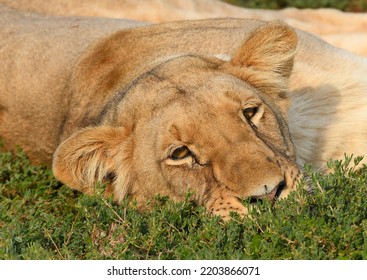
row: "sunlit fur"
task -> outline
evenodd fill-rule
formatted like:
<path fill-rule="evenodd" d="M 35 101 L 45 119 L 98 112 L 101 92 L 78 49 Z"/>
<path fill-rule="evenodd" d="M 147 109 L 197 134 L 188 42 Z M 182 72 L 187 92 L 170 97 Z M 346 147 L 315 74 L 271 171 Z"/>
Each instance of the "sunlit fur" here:
<path fill-rule="evenodd" d="M 189 191 L 193 199 L 213 213 L 227 219 L 231 210 L 245 216 L 247 210 L 240 201 L 245 198 L 272 196 L 278 186 L 284 184 L 282 198 L 295 188 L 301 176 L 296 163 L 310 162 L 320 166 L 330 157 L 339 158 L 346 152 L 360 153 L 366 150 L 364 113 L 359 114 L 358 127 L 360 131 L 353 137 L 344 137 L 345 128 L 334 119 L 353 123 L 355 111 L 366 112 L 364 102 L 366 63 L 363 59 L 332 47 L 312 36 L 293 29 L 281 22 L 266 23 L 250 20 L 225 19 L 179 22 L 139 27 L 146 24 L 117 20 L 78 18 L 46 18 L 36 15 L 19 13 L 0 6 L 0 32 L 3 42 L 0 49 L 0 89 L 0 136 L 9 150 L 19 144 L 34 162 L 52 164 L 55 176 L 71 187 L 90 194 L 98 181 L 106 184 L 106 194 L 112 194 L 118 203 L 128 196 L 136 200 L 142 209 L 159 194 L 177 201 L 184 199 Z M 190 148 L 192 157 L 171 161 L 170 152 L 179 145 Z M 251 121 L 241 114 L 242 110 L 255 107 L 261 108 Z M 322 98 L 342 103 L 327 105 Z M 325 146 L 333 141 L 341 145 Z M 350 115 L 343 110 L 343 102 Z"/>
<path fill-rule="evenodd" d="M 64 16 L 91 16 L 105 18 L 126 18 L 155 23 L 167 22 L 171 21 L 230 17 L 235 18 L 252 19 L 268 21 L 281 19 L 293 27 L 306 31 L 319 36 L 324 40 L 335 46 L 345 49 L 357 54 L 367 56 L 367 18 L 364 13 L 342 12 L 339 10 L 330 8 L 310 9 L 300 9 L 292 7 L 278 10 L 273 10 L 246 8 L 228 4 L 220 0 L 146 0 L 142 1 L 132 0 L 110 0 L 106 1 L 96 0 L 55 0 L 51 1 L 39 0 L 0 0 L 0 3 L 5 3 L 10 6 L 24 11 L 30 11 L 42 14 Z"/>

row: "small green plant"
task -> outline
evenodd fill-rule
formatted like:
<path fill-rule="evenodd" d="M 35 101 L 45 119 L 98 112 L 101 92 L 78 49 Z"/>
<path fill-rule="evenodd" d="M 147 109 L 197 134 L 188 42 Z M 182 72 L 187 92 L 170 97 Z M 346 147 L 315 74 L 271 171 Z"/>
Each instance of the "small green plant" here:
<path fill-rule="evenodd" d="M 45 167 L 32 165 L 24 154 L 20 152 L 15 155 L 3 151 L 0 155 L 0 259 L 367 259 L 367 168 L 356 169 L 355 164 L 360 165 L 361 158 L 353 159 L 349 157 L 344 161 L 329 162 L 330 173 L 324 175 L 318 172 L 313 172 L 311 167 L 306 167 L 311 193 L 301 187 L 287 198 L 279 201 L 273 205 L 267 201 L 252 204 L 245 202 L 250 209 L 251 217 L 241 219 L 234 213 L 232 220 L 226 223 L 208 214 L 204 207 L 198 206 L 188 200 L 176 204 L 166 198 L 158 198 L 151 212 L 140 213 L 132 204 L 117 205 L 97 192 L 95 196 L 88 196 L 72 190 L 56 181 L 50 170 Z"/>

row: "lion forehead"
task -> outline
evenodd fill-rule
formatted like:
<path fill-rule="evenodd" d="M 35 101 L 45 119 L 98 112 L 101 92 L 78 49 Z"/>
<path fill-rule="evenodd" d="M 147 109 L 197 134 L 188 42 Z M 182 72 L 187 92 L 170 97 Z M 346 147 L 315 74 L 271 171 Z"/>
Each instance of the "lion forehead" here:
<path fill-rule="evenodd" d="M 212 101 L 219 97 L 226 92 L 239 92 L 245 89 L 248 93 L 252 91 L 245 83 L 236 77 L 222 71 L 219 68 L 222 62 L 215 58 L 192 55 L 180 55 L 167 58 L 163 61 L 161 61 L 149 70 L 136 77 L 133 81 L 123 88 L 113 97 L 106 104 L 105 108 L 101 115 L 110 122 L 113 120 L 126 120 L 126 112 L 134 113 L 127 119 L 139 119 L 144 116 L 151 117 L 168 107 L 171 103 L 180 104 L 185 107 L 191 106 L 200 101 L 204 107 L 205 104 L 204 100 Z"/>

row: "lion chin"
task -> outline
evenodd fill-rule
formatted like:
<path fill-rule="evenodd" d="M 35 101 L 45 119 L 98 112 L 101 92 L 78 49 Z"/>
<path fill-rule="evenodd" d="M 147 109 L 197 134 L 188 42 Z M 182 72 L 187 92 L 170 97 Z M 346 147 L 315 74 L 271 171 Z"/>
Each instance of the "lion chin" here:
<path fill-rule="evenodd" d="M 302 111 L 296 112 L 289 97 L 290 87 L 300 99 L 312 85 L 302 74 L 304 62 L 311 63 L 316 68 L 333 60 L 321 60 L 331 53 L 327 44 L 278 21 L 267 23 L 250 20 L 225 19 L 177 22 L 153 25 L 117 20 L 82 18 L 55 18 L 21 13 L 0 5 L 0 33 L 4 42 L 0 49 L 0 89 L 0 136 L 9 150 L 19 144 L 34 162 L 51 164 L 56 178 L 70 187 L 88 194 L 93 193 L 97 182 L 106 183 L 106 195 L 112 195 L 118 204 L 128 197 L 135 199 L 142 210 L 159 194 L 177 201 L 183 200 L 190 191 L 192 199 L 212 213 L 228 220 L 232 211 L 244 216 L 249 212 L 241 201 L 250 197 L 275 200 L 285 197 L 296 188 L 302 176 L 297 164 L 314 157 L 317 163 L 323 160 L 314 150 L 308 151 L 297 136 L 302 135 Z M 309 55 L 311 45 L 326 51 L 314 63 Z M 310 71 L 309 75 L 323 81 L 332 89 L 339 84 Z M 289 127 L 298 145 L 294 147 Z"/>

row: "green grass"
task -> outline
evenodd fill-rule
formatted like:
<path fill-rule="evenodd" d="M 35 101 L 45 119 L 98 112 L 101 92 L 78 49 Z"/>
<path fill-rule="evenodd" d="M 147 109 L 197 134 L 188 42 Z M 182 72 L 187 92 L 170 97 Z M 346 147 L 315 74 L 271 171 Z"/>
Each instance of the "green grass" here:
<path fill-rule="evenodd" d="M 280 9 L 288 7 L 305 8 L 312 8 L 314 9 L 319 8 L 333 8 L 345 11 L 352 12 L 362 12 L 367 11 L 367 2 L 364 0 L 275 0 L 277 1 L 271 0 L 221 0 L 231 4 L 249 8 L 268 9 Z"/>
<path fill-rule="evenodd" d="M 213 217 L 206 213 L 205 209 L 188 201 L 176 204 L 161 197 L 152 212 L 140 213 L 132 206 L 119 206 L 99 195 L 87 196 L 74 191 L 56 181 L 49 168 L 32 166 L 23 153 L 12 154 L 3 151 L 0 155 L 0 259 L 367 259 L 367 168 L 358 171 L 347 167 L 348 162 L 334 162 L 329 165 L 334 170 L 330 176 L 312 172 L 306 167 L 313 193 L 309 194 L 301 189 L 291 194 L 289 198 L 280 201 L 273 206 L 265 201 L 251 206 L 251 218 L 240 219 L 235 214 L 230 222 L 224 223 L 217 217 Z"/>

